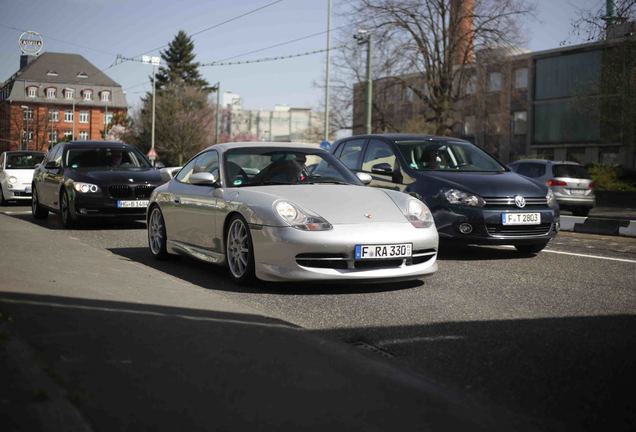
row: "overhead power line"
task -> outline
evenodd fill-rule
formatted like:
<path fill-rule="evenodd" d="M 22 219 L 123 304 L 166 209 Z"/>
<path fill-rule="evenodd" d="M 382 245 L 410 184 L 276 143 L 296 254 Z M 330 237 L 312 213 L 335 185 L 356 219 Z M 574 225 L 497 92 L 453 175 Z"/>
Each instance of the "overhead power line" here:
<path fill-rule="evenodd" d="M 339 49 L 343 48 L 345 46 L 340 46 L 336 47 L 333 47 L 329 49 L 322 49 L 310 51 L 288 55 L 271 57 L 267 57 L 256 59 L 247 60 L 230 62 L 226 62 L 216 61 L 207 63 L 203 63 L 199 66 L 203 67 L 226 66 L 268 62 L 288 59 L 318 54 L 323 53 L 327 51 Z"/>

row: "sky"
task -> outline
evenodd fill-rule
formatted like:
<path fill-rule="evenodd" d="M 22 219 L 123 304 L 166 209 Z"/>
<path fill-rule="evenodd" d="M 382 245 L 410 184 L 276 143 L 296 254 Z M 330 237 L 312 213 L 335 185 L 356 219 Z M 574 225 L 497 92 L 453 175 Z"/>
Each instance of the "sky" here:
<path fill-rule="evenodd" d="M 192 34 L 261 7 L 260 10 L 194 36 L 196 60 L 202 63 L 216 61 L 323 31 L 327 29 L 327 0 L 41 0 L 0 0 L 0 81 L 6 80 L 18 69 L 20 52 L 18 46 L 18 38 L 22 30 L 38 31 L 44 39 L 45 51 L 79 53 L 124 87 L 129 105 L 136 106 L 140 98 L 150 87 L 151 66 L 129 61 L 112 67 L 118 53 L 128 58 L 167 45 L 180 29 Z M 272 108 L 275 104 L 322 109 L 322 91 L 314 84 L 324 78 L 325 53 L 286 60 L 243 65 L 207 67 L 201 68 L 201 75 L 211 83 L 221 82 L 222 91 L 230 91 L 241 95 L 245 109 Z M 555 48 L 565 41 L 571 43 L 570 24 L 577 8 L 596 5 L 602 0 L 534 0 L 537 14 L 524 25 L 528 48 L 533 51 Z M 326 48 L 326 35 L 322 34 L 279 47 L 240 57 L 234 60 L 245 60 L 302 53 Z M 347 20 L 340 13 L 346 6 L 348 0 L 333 0 L 332 28 L 342 26 Z M 158 55 L 157 49 L 149 54 Z"/>

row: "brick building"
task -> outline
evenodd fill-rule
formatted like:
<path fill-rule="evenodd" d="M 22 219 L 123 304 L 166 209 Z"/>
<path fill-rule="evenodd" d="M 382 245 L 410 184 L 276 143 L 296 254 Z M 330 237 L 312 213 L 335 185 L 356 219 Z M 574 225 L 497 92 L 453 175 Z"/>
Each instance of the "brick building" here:
<path fill-rule="evenodd" d="M 507 162 L 526 157 L 537 157 L 558 160 L 573 160 L 582 163 L 617 164 L 629 169 L 636 169 L 636 23 L 625 23 L 625 30 L 612 35 L 603 41 L 536 52 L 503 51 L 497 53 L 477 52 L 475 62 L 466 66 L 468 78 L 461 99 L 454 104 L 454 127 L 447 134 L 467 139 L 496 155 L 502 161 Z M 397 77 L 385 77 L 374 80 L 374 99 L 373 126 L 374 132 L 415 132 L 430 133 L 423 120 L 426 116 L 426 108 L 410 87 L 426 90 L 426 84 L 419 75 L 405 75 Z M 365 87 L 364 83 L 354 86 L 353 133 L 364 133 Z"/>
<path fill-rule="evenodd" d="M 0 150 L 28 149 L 33 150 L 46 150 L 54 143 L 66 139 L 89 140 L 99 140 L 103 138 L 106 125 L 110 123 L 114 115 L 127 112 L 127 104 L 122 87 L 80 55 L 61 53 L 44 53 L 38 56 L 21 55 L 19 70 L 0 86 Z"/>

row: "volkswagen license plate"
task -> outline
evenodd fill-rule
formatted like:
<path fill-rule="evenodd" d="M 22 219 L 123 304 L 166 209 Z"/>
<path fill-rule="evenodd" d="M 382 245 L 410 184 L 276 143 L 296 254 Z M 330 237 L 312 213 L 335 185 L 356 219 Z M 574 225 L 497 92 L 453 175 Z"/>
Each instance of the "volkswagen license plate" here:
<path fill-rule="evenodd" d="M 117 207 L 120 208 L 144 208 L 148 207 L 150 201 L 146 200 L 118 200 L 117 203 Z"/>
<path fill-rule="evenodd" d="M 541 213 L 502 213 L 502 225 L 537 225 L 541 224 Z"/>
<path fill-rule="evenodd" d="M 408 243 L 404 244 L 395 244 L 373 245 L 355 245 L 355 260 L 372 259 L 404 258 L 412 256 L 412 244 Z"/>

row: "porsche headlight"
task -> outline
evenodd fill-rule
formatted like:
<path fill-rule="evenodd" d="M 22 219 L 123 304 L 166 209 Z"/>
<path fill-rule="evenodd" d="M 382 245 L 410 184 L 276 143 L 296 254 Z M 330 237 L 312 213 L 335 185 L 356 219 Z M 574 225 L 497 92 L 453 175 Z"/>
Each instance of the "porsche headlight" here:
<path fill-rule="evenodd" d="M 411 199 L 408 201 L 407 210 L 405 216 L 414 227 L 419 228 L 427 228 L 433 226 L 434 223 L 432 214 L 426 205 L 420 201 L 416 199 Z"/>
<path fill-rule="evenodd" d="M 442 192 L 442 196 L 445 198 L 448 203 L 458 205 L 463 205 L 473 207 L 483 207 L 485 204 L 485 200 L 479 196 L 461 191 L 456 189 L 447 189 Z"/>
<path fill-rule="evenodd" d="M 17 178 L 14 176 L 10 176 L 8 179 L 8 180 L 10 184 L 14 184 L 17 183 Z"/>
<path fill-rule="evenodd" d="M 284 222 L 297 229 L 305 231 L 322 231 L 332 229 L 332 225 L 323 218 L 317 215 L 311 214 L 301 209 L 297 206 L 287 201 L 279 201 L 274 204 L 274 209 L 277 214 Z"/>
<path fill-rule="evenodd" d="M 100 189 L 97 185 L 88 183 L 87 183 L 78 182 L 74 183 L 74 188 L 76 192 L 83 193 L 96 193 L 100 191 Z"/>
<path fill-rule="evenodd" d="M 548 206 L 556 206 L 557 202 L 555 196 L 553 192 L 549 187 L 546 196 L 546 198 Z"/>

